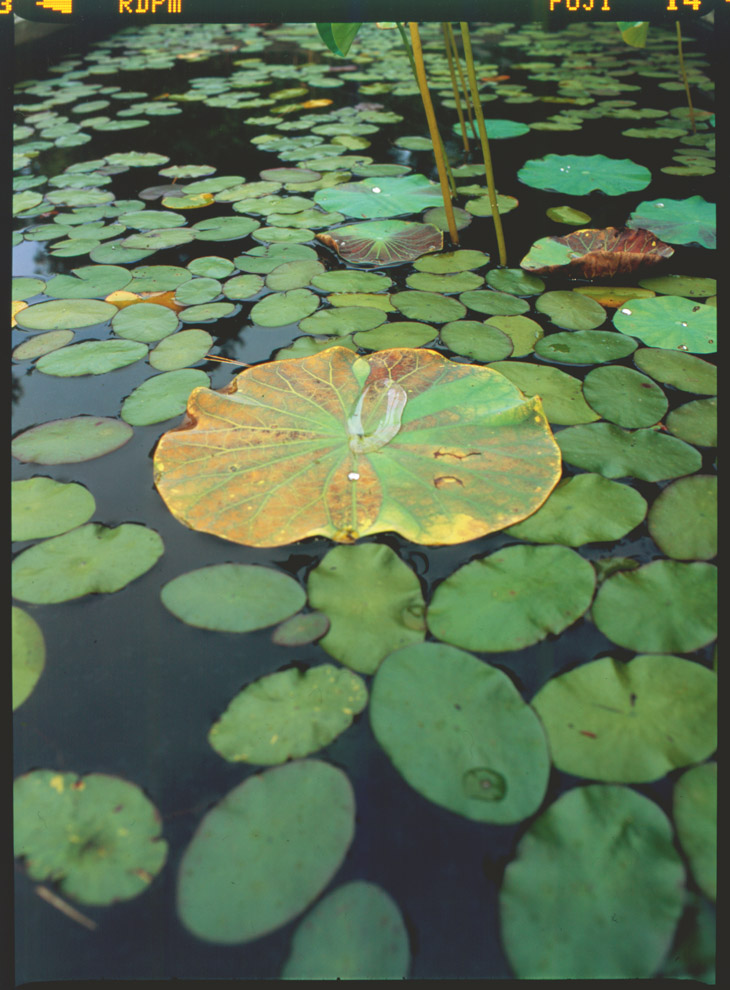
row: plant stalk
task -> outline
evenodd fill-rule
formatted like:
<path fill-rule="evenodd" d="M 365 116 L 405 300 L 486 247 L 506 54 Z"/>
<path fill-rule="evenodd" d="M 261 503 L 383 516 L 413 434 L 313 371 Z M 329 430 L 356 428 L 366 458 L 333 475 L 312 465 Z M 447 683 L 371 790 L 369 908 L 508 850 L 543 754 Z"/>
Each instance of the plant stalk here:
<path fill-rule="evenodd" d="M 468 87 L 462 71 L 458 49 L 451 24 L 447 21 L 447 30 L 452 51 L 460 83 L 461 90 L 464 96 L 467 115 L 473 137 L 477 135 L 477 129 L 474 125 L 474 121 Z"/>
<path fill-rule="evenodd" d="M 696 135 L 696 129 L 693 105 L 691 100 L 689 84 L 685 68 L 683 55 L 681 29 L 679 20 L 676 20 L 676 27 L 679 64 L 688 104 L 692 133 Z"/>
<path fill-rule="evenodd" d="M 464 116 L 461 105 L 460 94 L 455 72 L 454 64 L 448 30 L 448 26 L 446 22 L 442 22 L 442 29 L 449 68 L 452 86 L 462 137 L 465 154 L 469 154 L 469 144 Z"/>

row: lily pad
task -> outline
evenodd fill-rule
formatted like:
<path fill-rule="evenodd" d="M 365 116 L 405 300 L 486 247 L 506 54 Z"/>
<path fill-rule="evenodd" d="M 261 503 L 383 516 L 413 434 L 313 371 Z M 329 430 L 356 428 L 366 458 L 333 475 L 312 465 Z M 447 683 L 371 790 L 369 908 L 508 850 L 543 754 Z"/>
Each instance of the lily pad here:
<path fill-rule="evenodd" d="M 717 510 L 717 478 L 709 475 L 696 475 L 678 480 L 662 490 L 652 505 L 647 522 L 652 538 L 662 552 L 673 559 L 682 560 L 710 560 L 717 555 L 717 531 L 718 527 Z"/>
<path fill-rule="evenodd" d="M 666 275 L 657 277 L 641 279 L 639 283 L 642 287 L 651 290 L 656 293 L 677 296 L 684 296 L 688 298 L 706 298 L 717 294 L 717 279 L 677 275 Z"/>
<path fill-rule="evenodd" d="M 555 425 L 572 425 L 594 421 L 600 416 L 585 401 L 579 380 L 561 370 L 547 366 L 510 361 L 499 361 L 492 363 L 491 367 L 507 377 L 528 397 L 539 395 L 548 421 Z"/>
<path fill-rule="evenodd" d="M 356 217 L 362 219 L 382 219 L 411 214 L 439 204 L 442 200 L 440 187 L 422 175 L 411 174 L 398 177 L 379 176 L 317 190 L 314 195 L 314 201 L 325 210 L 339 212 L 348 217 Z"/>
<path fill-rule="evenodd" d="M 330 348 L 312 357 L 255 366 L 240 373 L 223 394 L 203 389 L 193 391 L 183 427 L 164 434 L 155 454 L 155 484 L 172 512 L 187 525 L 247 545 L 277 546 L 318 533 L 348 543 L 365 534 L 395 530 L 416 541 L 432 544 L 461 542 L 514 523 L 540 506 L 560 476 L 559 456 L 537 398 L 528 400 L 504 376 L 485 368 L 451 362 L 432 351 L 395 348 L 359 358 L 344 348 Z"/>
<path fill-rule="evenodd" d="M 44 292 L 46 283 L 44 280 L 34 277 L 21 277 L 12 277 L 11 290 L 11 295 L 13 300 L 28 300 L 39 294 Z"/>
<path fill-rule="evenodd" d="M 549 634 L 558 634 L 578 620 L 587 610 L 591 602 L 595 585 L 595 574 L 589 562 L 567 547 L 557 546 L 538 547 L 513 545 L 462 566 L 437 586 L 427 612 L 428 629 L 436 638 L 466 649 L 488 652 L 519 650 L 542 640 Z"/>
<path fill-rule="evenodd" d="M 678 296 L 663 295 L 646 299 L 632 299 L 616 311 L 612 321 L 617 330 L 640 340 L 650 347 L 661 347 L 696 353 L 714 353 L 717 349 L 717 308 Z"/>
<path fill-rule="evenodd" d="M 227 280 L 222 287 L 222 292 L 228 299 L 235 300 L 247 299 L 257 295 L 264 286 L 264 280 L 260 275 L 252 274 L 240 274 Z"/>
<path fill-rule="evenodd" d="M 384 312 L 376 308 L 363 306 L 345 306 L 323 309 L 319 310 L 311 315 L 302 319 L 298 328 L 305 333 L 316 335 L 331 335 L 344 336 L 359 331 L 367 331 L 380 326 L 387 318 Z"/>
<path fill-rule="evenodd" d="M 345 260 L 353 264 L 376 267 L 382 267 L 410 262 L 429 252 L 439 251 L 443 245 L 443 232 L 432 224 L 392 220 L 384 220 L 367 223 L 340 226 L 331 231 L 317 234 L 316 238 L 335 251 Z"/>
<path fill-rule="evenodd" d="M 13 360 L 20 361 L 33 360 L 67 345 L 74 339 L 74 332 L 70 330 L 56 330 L 38 334 L 24 341 L 15 348 L 12 353 Z"/>
<path fill-rule="evenodd" d="M 499 330 L 511 340 L 513 347 L 511 358 L 524 356 L 532 352 L 536 343 L 543 335 L 543 330 L 539 323 L 532 319 L 521 315 L 494 316 L 487 320 L 484 325 Z"/>
<path fill-rule="evenodd" d="M 259 229 L 260 225 L 258 221 L 248 217 L 223 217 L 209 218 L 197 222 L 191 229 L 192 235 L 197 239 L 203 241 L 228 241 L 242 238 Z"/>
<path fill-rule="evenodd" d="M 589 156 L 549 154 L 541 159 L 528 160 L 516 175 L 519 180 L 531 187 L 575 195 L 585 195 L 596 189 L 613 196 L 645 188 L 651 181 L 651 170 L 628 159 L 613 159 L 600 154 Z"/>
<path fill-rule="evenodd" d="M 17 778 L 13 786 L 15 856 L 23 858 L 27 873 L 35 881 L 54 880 L 63 895 L 85 904 L 106 905 L 133 898 L 144 892 L 165 864 L 168 844 L 161 838 L 162 824 L 159 812 L 138 786 L 119 777 L 98 773 L 82 775 L 46 769 L 32 771 Z"/>
<path fill-rule="evenodd" d="M 219 279 L 232 275 L 235 270 L 235 265 L 229 259 L 214 255 L 212 256 L 204 256 L 191 260 L 186 267 L 194 275 L 204 277 Z"/>
<path fill-rule="evenodd" d="M 88 299 L 94 297 L 104 297 L 111 293 L 124 288 L 131 280 L 130 272 L 125 268 L 115 265 L 91 265 L 75 269 L 72 276 L 59 274 L 54 276 L 48 281 L 45 291 L 47 295 L 57 299 Z"/>
<path fill-rule="evenodd" d="M 521 122 L 501 118 L 497 119 L 484 118 L 484 124 L 489 140 L 495 139 L 505 139 L 520 136 L 530 132 L 529 126 Z M 466 126 L 467 134 L 472 140 L 479 140 L 479 131 L 469 121 Z M 460 123 L 456 122 L 452 127 L 452 132 L 460 137 L 461 133 Z"/>
<path fill-rule="evenodd" d="M 124 308 L 118 311 L 111 321 L 112 328 L 117 335 L 127 340 L 147 343 L 159 341 L 179 328 L 179 322 L 177 314 L 167 307 L 152 303 L 141 302 Z"/>
<path fill-rule="evenodd" d="M 411 289 L 437 292 L 446 294 L 459 292 L 473 294 L 471 291 L 484 284 L 484 277 L 469 271 L 446 274 L 438 274 L 418 271 L 406 277 L 406 285 Z M 514 300 L 514 297 L 507 297 Z"/>
<path fill-rule="evenodd" d="M 135 293 L 173 291 L 179 286 L 192 278 L 192 271 L 178 266 L 166 265 L 146 265 L 136 267 L 131 272 L 132 280 L 126 288 Z"/>
<path fill-rule="evenodd" d="M 676 408 L 667 416 L 666 423 L 667 429 L 673 434 L 688 443 L 714 448 L 717 444 L 717 399 L 713 397 L 689 402 Z"/>
<path fill-rule="evenodd" d="M 458 300 L 474 312 L 500 316 L 518 315 L 529 311 L 530 305 L 526 300 L 515 295 L 490 289 L 488 290 L 462 291 Z"/>
<path fill-rule="evenodd" d="M 391 286 L 392 280 L 388 275 L 351 269 L 325 271 L 321 268 L 311 279 L 311 285 L 326 292 L 384 292 Z"/>
<path fill-rule="evenodd" d="M 641 202 L 626 222 L 627 227 L 647 229 L 668 242 L 675 244 L 696 244 L 709 249 L 716 248 L 716 205 L 708 202 L 701 196 L 697 195 L 682 200 L 664 199 Z"/>
<path fill-rule="evenodd" d="M 407 290 L 391 294 L 390 299 L 397 309 L 410 320 L 423 321 L 434 323 L 444 323 L 462 318 L 466 313 L 466 307 L 457 300 L 445 297 L 435 292 L 428 292 L 413 290 Z"/>
<path fill-rule="evenodd" d="M 656 264 L 673 255 L 675 250 L 647 230 L 609 227 L 601 229 L 587 229 L 575 231 L 563 237 L 545 237 L 535 242 L 520 263 L 525 270 L 542 274 L 565 269 L 572 275 L 577 274 L 587 278 L 612 277 L 620 273 L 629 273 L 648 265 Z"/>
<path fill-rule="evenodd" d="M 638 369 L 658 381 L 692 393 L 704 395 L 717 395 L 717 367 L 709 362 L 688 353 L 671 351 L 663 348 L 641 348 L 634 353 L 634 363 Z"/>
<path fill-rule="evenodd" d="M 619 646 L 646 653 L 689 653 L 712 642 L 717 637 L 717 569 L 709 563 L 685 563 L 673 560 L 655 560 L 636 569 L 611 575 L 599 589 L 592 610 L 593 621 L 600 631 Z"/>
<path fill-rule="evenodd" d="M 82 415 L 66 419 L 55 420 L 40 424 L 18 434 L 12 441 L 11 452 L 14 457 L 25 463 L 54 464 L 76 463 L 102 456 L 124 445 L 133 435 L 131 427 L 117 419 Z"/>
<path fill-rule="evenodd" d="M 11 482 L 11 540 L 18 541 L 40 539 L 58 535 L 86 522 L 93 515 L 96 506 L 93 496 L 84 486 L 74 483 L 62 483 L 46 477 L 35 477 Z"/>
<path fill-rule="evenodd" d="M 322 664 L 302 672 L 296 668 L 291 668 L 263 677 L 244 688 L 230 703 L 224 713 L 213 725 L 208 735 L 211 746 L 227 761 L 272 765 L 307 756 L 325 747 L 350 726 L 354 718 L 367 704 L 368 694 L 365 684 L 357 675 L 329 664 Z"/>
<path fill-rule="evenodd" d="M 329 619 L 323 613 L 315 611 L 301 612 L 280 623 L 273 632 L 271 638 L 274 643 L 285 646 L 295 646 L 304 645 L 315 642 L 323 636 L 329 627 Z"/>
<path fill-rule="evenodd" d="M 717 747 L 717 677 L 713 672 L 699 664 L 670 655 L 641 655 L 627 663 L 607 657 L 581 665 L 547 682 L 531 701 L 548 735 L 552 760 L 558 769 L 573 775 L 607 782 L 640 783 L 657 780 L 674 770 L 706 759 Z"/>
<path fill-rule="evenodd" d="M 709 762 L 686 771 L 675 784 L 673 800 L 673 815 L 680 843 L 689 861 L 693 877 L 704 894 L 712 900 L 716 900 L 717 878 L 717 763 Z"/>
<path fill-rule="evenodd" d="M 16 606 L 12 606 L 12 640 L 11 644 L 12 656 L 12 707 L 13 711 L 25 702 L 34 689 L 44 669 L 46 652 L 44 636 L 40 627 L 34 618 L 24 610 Z"/>
<path fill-rule="evenodd" d="M 38 604 L 63 602 L 94 593 L 111 593 L 119 590 L 149 570 L 163 553 L 163 543 L 157 532 L 145 526 L 132 523 L 109 527 L 94 523 L 89 523 L 61 535 L 53 537 L 26 549 L 14 559 L 12 566 L 12 595 L 22 601 Z"/>
<path fill-rule="evenodd" d="M 57 377 L 73 377 L 103 374 L 131 364 L 146 356 L 147 350 L 144 344 L 125 340 L 104 340 L 102 341 L 85 341 L 55 350 L 41 357 L 36 364 L 37 369 L 45 374 Z"/>
<path fill-rule="evenodd" d="M 440 335 L 442 341 L 451 351 L 481 362 L 498 361 L 511 355 L 513 351 L 513 342 L 511 338 L 496 327 L 470 320 L 458 320 L 450 322 L 441 328 Z"/>
<path fill-rule="evenodd" d="M 190 306 L 180 311 L 179 316 L 180 321 L 189 323 L 204 322 L 212 322 L 222 318 L 230 316 L 237 312 L 237 308 L 234 303 L 226 302 L 212 302 L 208 303 Z"/>
<path fill-rule="evenodd" d="M 28 330 L 42 330 L 75 329 L 93 326 L 107 322 L 117 313 L 116 307 L 107 302 L 86 298 L 68 300 L 57 300 L 33 304 L 16 313 L 16 320 L 19 327 Z"/>
<path fill-rule="evenodd" d="M 222 289 L 221 284 L 217 279 L 205 277 L 195 277 L 180 285 L 175 293 L 175 302 L 185 306 L 197 305 L 211 302 L 219 297 Z"/>
<path fill-rule="evenodd" d="M 164 421 L 185 412 L 187 400 L 193 388 L 210 385 L 209 376 L 203 371 L 192 369 L 170 371 L 151 377 L 135 388 L 122 404 L 121 419 L 133 426 L 144 426 Z"/>
<path fill-rule="evenodd" d="M 593 423 L 571 427 L 560 432 L 556 438 L 564 459 L 569 463 L 584 470 L 597 472 L 608 478 L 632 477 L 652 482 L 670 479 L 693 473 L 702 466 L 702 457 L 696 449 L 688 444 L 651 429 L 626 430 L 612 423 Z"/>
<path fill-rule="evenodd" d="M 250 319 L 259 326 L 277 327 L 295 323 L 312 314 L 318 307 L 320 303 L 320 298 L 310 290 L 302 288 L 281 292 L 276 292 L 266 296 L 254 305 L 250 312 Z"/>
<path fill-rule="evenodd" d="M 502 939 L 507 956 L 518 979 L 637 979 L 650 977 L 657 971 L 669 951 L 683 907 L 685 870 L 673 843 L 671 823 L 655 802 L 632 789 L 621 785 L 595 784 L 571 789 L 559 797 L 530 827 L 518 843 L 516 857 L 507 866 L 499 898 Z"/>
<path fill-rule="evenodd" d="M 638 345 L 634 340 L 614 331 L 586 330 L 553 333 L 537 341 L 534 348 L 535 352 L 543 359 L 551 362 L 565 364 L 590 365 L 619 360 L 633 353 Z"/>
<path fill-rule="evenodd" d="M 554 324 L 566 330 L 592 330 L 602 325 L 606 318 L 606 310 L 598 303 L 589 297 L 570 291 L 559 290 L 546 292 L 539 296 L 535 302 L 536 311 L 546 314 Z"/>
<path fill-rule="evenodd" d="M 265 281 L 266 287 L 275 291 L 286 291 L 308 286 L 314 277 L 324 272 L 324 266 L 319 261 L 301 260 L 295 260 L 288 262 L 284 262 L 268 274 Z"/>
<path fill-rule="evenodd" d="M 299 915 L 325 888 L 339 868 L 352 841 L 354 830 L 354 796 L 346 774 L 332 765 L 313 759 L 295 761 L 250 777 L 236 787 L 205 815 L 183 856 L 178 877 L 177 908 L 181 923 L 198 938 L 221 945 L 248 942 L 276 930 Z"/>
<path fill-rule="evenodd" d="M 318 903 L 298 926 L 292 939 L 291 952 L 282 971 L 281 978 L 302 980 L 347 979 L 373 980 L 380 979 L 402 980 L 407 977 L 410 959 L 408 934 L 398 906 L 380 886 L 364 881 L 352 881 L 336 888 Z"/>
<path fill-rule="evenodd" d="M 662 389 L 648 377 L 632 369 L 621 366 L 612 366 L 592 369 L 583 380 L 583 393 L 588 404 L 602 417 L 621 426 L 631 428 L 652 426 L 660 421 L 668 409 L 668 400 Z"/>
<path fill-rule="evenodd" d="M 528 296 L 540 294 L 545 288 L 545 282 L 536 276 L 528 274 L 520 269 L 492 269 L 486 273 L 486 282 L 492 288 L 498 291 L 512 294 L 518 296 Z"/>
<path fill-rule="evenodd" d="M 428 800 L 471 820 L 502 824 L 520 821 L 534 813 L 542 802 L 548 782 L 550 760 L 545 735 L 540 722 L 504 672 L 459 649 L 442 644 L 424 643 L 399 649 L 384 660 L 373 681 L 370 711 L 371 725 L 376 738 L 406 782 Z"/>
<path fill-rule="evenodd" d="M 194 240 L 197 235 L 197 231 L 186 227 L 160 228 L 149 230 L 143 233 L 133 234 L 122 239 L 119 247 L 136 251 L 152 252 L 176 247 Z M 98 249 L 96 255 L 92 260 L 98 260 Z"/>
<path fill-rule="evenodd" d="M 571 225 L 578 225 L 590 223 L 591 218 L 588 214 L 569 206 L 550 207 L 546 212 L 547 217 L 555 222 Z"/>
<path fill-rule="evenodd" d="M 537 543 L 553 543 L 576 547 L 587 543 L 615 541 L 624 537 L 645 519 L 648 504 L 639 493 L 629 486 L 608 480 L 597 474 L 586 473 L 562 479 L 542 507 L 527 519 L 509 528 L 506 532 L 520 539 Z"/>

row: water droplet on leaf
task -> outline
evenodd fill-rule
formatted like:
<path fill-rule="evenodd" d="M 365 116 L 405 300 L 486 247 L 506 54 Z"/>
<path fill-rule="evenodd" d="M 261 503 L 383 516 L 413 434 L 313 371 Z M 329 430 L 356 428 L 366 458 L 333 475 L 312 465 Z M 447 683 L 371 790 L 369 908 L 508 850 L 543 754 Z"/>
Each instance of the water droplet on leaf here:
<path fill-rule="evenodd" d="M 462 786 L 467 796 L 478 800 L 489 801 L 500 801 L 505 797 L 507 789 L 506 780 L 501 774 L 491 768 L 477 767 L 466 771 L 462 777 Z"/>
<path fill-rule="evenodd" d="M 347 478 L 348 476 L 348 480 L 353 481 L 359 480 L 360 477 L 359 473 L 355 472 L 349 472 Z"/>

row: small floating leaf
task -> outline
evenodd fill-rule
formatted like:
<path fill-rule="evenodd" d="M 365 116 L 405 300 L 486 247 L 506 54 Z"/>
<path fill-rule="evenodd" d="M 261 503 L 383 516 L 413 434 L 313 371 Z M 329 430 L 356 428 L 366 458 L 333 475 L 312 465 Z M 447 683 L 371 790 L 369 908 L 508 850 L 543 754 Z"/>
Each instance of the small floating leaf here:
<path fill-rule="evenodd" d="M 684 560 L 710 560 L 717 555 L 718 532 L 717 503 L 717 478 L 709 475 L 695 475 L 674 482 L 662 490 L 653 503 L 647 521 L 652 538 L 662 552 L 673 559 Z"/>
<path fill-rule="evenodd" d="M 683 774 L 675 784 L 673 800 L 673 814 L 678 835 L 682 848 L 689 860 L 692 874 L 703 893 L 712 900 L 716 900 L 717 876 L 717 763 L 711 762 L 694 767 Z"/>
<path fill-rule="evenodd" d="M 142 426 L 161 422 L 183 413 L 186 407 L 188 398 L 193 388 L 209 385 L 210 379 L 205 372 L 193 369 L 168 371 L 145 380 L 124 400 L 121 410 L 121 418 L 133 426 Z"/>
<path fill-rule="evenodd" d="M 17 541 L 40 539 L 58 535 L 86 522 L 95 512 L 95 501 L 92 494 L 84 486 L 74 483 L 62 483 L 46 477 L 35 477 L 11 482 L 12 518 L 11 539 Z"/>
<path fill-rule="evenodd" d="M 708 202 L 701 196 L 696 195 L 683 200 L 663 198 L 659 200 L 645 201 L 639 204 L 626 222 L 627 227 L 646 229 L 667 241 L 676 244 L 696 244 L 709 249 L 714 249 L 716 245 L 716 205 Z"/>
<path fill-rule="evenodd" d="M 590 406 L 605 419 L 624 427 L 634 428 L 652 426 L 660 421 L 668 409 L 668 400 L 662 389 L 649 378 L 632 369 L 621 366 L 612 366 L 592 369 L 583 380 L 583 393 Z"/>
<path fill-rule="evenodd" d="M 36 363 L 37 369 L 45 374 L 58 377 L 73 377 L 104 374 L 131 364 L 146 356 L 147 350 L 145 344 L 128 340 L 91 340 L 69 345 L 42 356 Z"/>
<path fill-rule="evenodd" d="M 16 321 L 19 327 L 28 330 L 41 330 L 74 329 L 92 326 L 106 322 L 114 317 L 117 312 L 117 308 L 108 302 L 85 298 L 76 298 L 68 300 L 57 300 L 30 305 L 16 314 Z"/>
<path fill-rule="evenodd" d="M 702 457 L 696 449 L 688 444 L 651 429 L 626 430 L 612 423 L 592 423 L 571 427 L 558 433 L 556 438 L 564 459 L 569 463 L 584 470 L 597 472 L 608 478 L 632 477 L 647 481 L 660 481 L 693 473 L 701 467 Z"/>
<path fill-rule="evenodd" d="M 12 640 L 11 644 L 12 656 L 12 707 L 14 712 L 28 698 L 34 689 L 44 669 L 46 652 L 44 636 L 40 627 L 34 618 L 24 610 L 16 606 L 12 606 Z"/>
<path fill-rule="evenodd" d="M 117 419 L 81 415 L 77 417 L 46 422 L 22 432 L 12 440 L 11 452 L 19 461 L 43 464 L 60 464 L 80 462 L 102 456 L 120 447 L 130 439 L 133 433 L 131 427 Z"/>
<path fill-rule="evenodd" d="M 681 296 L 664 295 L 646 299 L 632 299 L 617 310 L 613 318 L 614 327 L 621 332 L 637 338 L 650 347 L 662 347 L 695 353 L 714 353 L 717 349 L 717 308 L 693 301 Z"/>

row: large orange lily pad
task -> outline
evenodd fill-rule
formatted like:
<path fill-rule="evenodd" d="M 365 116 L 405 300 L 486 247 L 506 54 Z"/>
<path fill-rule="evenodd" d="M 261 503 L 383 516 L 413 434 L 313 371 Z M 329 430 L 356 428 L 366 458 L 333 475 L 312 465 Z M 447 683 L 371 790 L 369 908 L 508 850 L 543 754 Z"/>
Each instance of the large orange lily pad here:
<path fill-rule="evenodd" d="M 561 458 L 538 397 L 527 398 L 505 376 L 486 367 L 456 363 L 429 349 L 395 348 L 360 357 L 338 345 L 311 356 L 268 363 L 245 369 L 220 393 L 203 387 L 192 390 L 183 424 L 163 435 L 154 454 L 155 485 L 173 515 L 186 526 L 250 546 L 279 546 L 319 534 L 347 544 L 372 533 L 395 531 L 415 542 L 431 545 L 460 543 L 509 526 L 533 513 L 546 499 L 561 475 Z"/>

